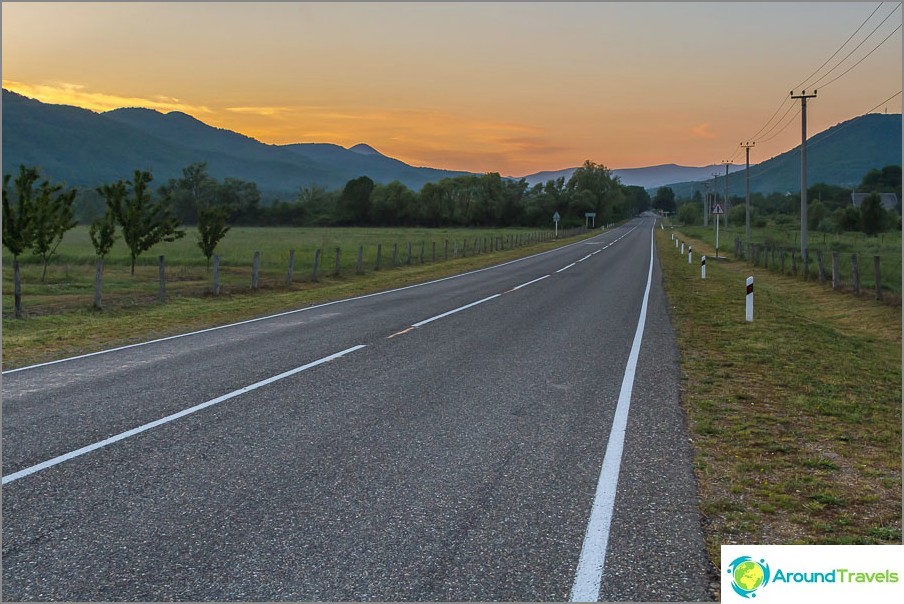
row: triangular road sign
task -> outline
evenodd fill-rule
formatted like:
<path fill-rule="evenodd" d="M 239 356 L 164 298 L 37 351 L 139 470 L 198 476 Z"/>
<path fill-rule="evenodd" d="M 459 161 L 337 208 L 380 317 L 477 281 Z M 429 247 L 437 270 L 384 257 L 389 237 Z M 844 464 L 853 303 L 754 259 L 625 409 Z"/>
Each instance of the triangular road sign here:
<path fill-rule="evenodd" d="M 722 204 L 715 204 L 713 211 L 712 209 L 712 214 L 717 215 L 721 215 L 725 213 L 721 205 Z"/>

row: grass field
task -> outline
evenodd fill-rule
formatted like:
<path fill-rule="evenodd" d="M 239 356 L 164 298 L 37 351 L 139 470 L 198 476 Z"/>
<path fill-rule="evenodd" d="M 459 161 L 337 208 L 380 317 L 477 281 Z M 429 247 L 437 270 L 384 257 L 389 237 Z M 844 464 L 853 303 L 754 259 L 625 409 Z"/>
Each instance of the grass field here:
<path fill-rule="evenodd" d="M 668 230 L 655 230 L 682 358 L 682 396 L 695 449 L 695 470 L 699 481 L 707 540 L 712 561 L 719 566 L 719 544 L 868 544 L 901 543 L 902 329 L 900 308 L 878 302 L 869 296 L 857 297 L 729 258 L 719 262 L 707 261 L 707 280 L 700 279 L 699 253 L 714 256 L 713 245 L 688 236 L 694 229 L 675 230 L 695 248 L 693 265 L 675 249 Z M 748 274 L 755 277 L 754 322 L 745 322 L 745 281 Z"/>
<path fill-rule="evenodd" d="M 881 278 L 883 290 L 901 295 L 902 261 L 902 240 L 900 231 L 892 231 L 870 237 L 862 233 L 849 232 L 837 234 L 809 231 L 808 236 L 808 245 L 811 262 L 810 273 L 816 275 L 816 252 L 822 250 L 826 273 L 831 276 L 831 252 L 840 253 L 840 273 L 842 282 L 849 287 L 851 282 L 851 254 L 858 254 L 862 288 L 875 288 L 873 264 L 873 255 L 879 255 L 881 259 Z M 762 228 L 751 227 L 751 244 L 783 247 L 788 251 L 800 252 L 800 226 L 781 226 L 773 225 Z M 734 241 L 737 236 L 743 245 L 745 234 L 744 225 L 720 228 L 719 239 L 720 255 L 734 255 Z M 696 226 L 680 226 L 681 230 L 689 236 L 706 242 L 715 248 L 715 229 L 711 222 L 710 227 Z M 789 260 L 785 272 L 791 272 Z"/>
<path fill-rule="evenodd" d="M 363 246 L 363 268 L 366 273 L 374 272 L 377 262 L 378 244 L 381 248 L 381 269 L 392 267 L 394 248 L 398 264 L 409 264 L 408 247 L 411 243 L 411 264 L 421 264 L 421 245 L 424 249 L 424 264 L 442 261 L 446 258 L 446 241 L 450 260 L 456 255 L 474 255 L 475 242 L 482 254 L 495 243 L 507 249 L 539 232 L 526 229 L 388 229 L 366 228 L 266 228 L 242 227 L 231 229 L 215 251 L 220 258 L 220 292 L 233 293 L 250 288 L 253 253 L 260 252 L 260 286 L 265 289 L 286 286 L 290 250 L 295 250 L 293 282 L 312 281 L 315 252 L 319 248 L 322 254 L 318 277 L 333 275 L 336 269 L 336 248 L 340 249 L 340 276 L 356 273 L 358 249 Z M 135 276 L 131 275 L 128 249 L 120 238 L 105 260 L 103 297 L 105 307 L 114 308 L 151 303 L 156 299 L 159 287 L 158 256 L 165 255 L 167 296 L 203 295 L 212 285 L 212 275 L 198 246 L 196 231 L 190 227 L 183 239 L 158 245 L 138 257 Z M 20 260 L 22 271 L 23 305 L 31 317 L 82 309 L 93 304 L 95 257 L 87 227 L 79 226 L 67 233 L 50 265 L 45 283 L 40 280 L 42 267 L 36 257 L 26 253 Z M 3 265 L 3 313 L 6 318 L 13 310 L 12 256 L 4 248 Z"/>
<path fill-rule="evenodd" d="M 491 230 L 237 228 L 221 243 L 221 296 L 210 295 L 211 277 L 192 235 L 173 243 L 160 245 L 141 258 L 134 277 L 130 275 L 128 253 L 121 241 L 108 259 L 104 275 L 103 312 L 92 311 L 94 268 L 93 251 L 85 228 L 71 231 L 61 247 L 61 258 L 52 265 L 46 284 L 40 284 L 40 263 L 23 263 L 23 305 L 28 316 L 23 320 L 12 319 L 12 260 L 4 256 L 2 359 L 6 369 L 218 325 L 313 304 L 403 286 L 482 267 L 574 242 L 575 238 L 511 247 L 519 238 L 522 244 L 538 231 L 513 229 Z M 158 281 L 157 254 L 166 254 L 167 298 L 164 304 L 157 303 Z M 261 252 L 260 291 L 251 291 L 251 262 L 255 249 Z M 315 248 L 326 248 L 318 282 L 311 280 Z M 296 249 L 295 273 L 291 287 L 286 285 L 289 249 Z M 357 249 L 365 245 L 364 274 L 357 274 Z M 382 244 L 382 270 L 374 271 L 377 244 Z M 340 275 L 334 275 L 336 246 L 341 248 Z M 495 237 L 506 249 L 486 252 Z M 398 246 L 398 267 L 392 268 L 393 244 Z M 407 263 L 407 242 L 412 242 L 412 264 Z M 473 254 L 475 239 L 480 239 L 481 254 Z M 424 241 L 425 261 L 420 263 L 420 245 Z M 445 260 L 445 241 L 449 241 L 449 260 Z M 434 263 L 432 254 L 434 241 L 438 254 Z M 456 240 L 460 252 L 453 259 Z M 467 257 L 461 250 L 468 241 Z"/>

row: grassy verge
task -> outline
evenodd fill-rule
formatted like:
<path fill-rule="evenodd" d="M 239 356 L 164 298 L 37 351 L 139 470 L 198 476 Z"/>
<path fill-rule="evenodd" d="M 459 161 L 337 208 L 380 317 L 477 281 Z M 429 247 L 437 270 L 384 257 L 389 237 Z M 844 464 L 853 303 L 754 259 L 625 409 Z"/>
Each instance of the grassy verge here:
<path fill-rule="evenodd" d="M 681 351 L 683 376 L 682 395 L 695 448 L 695 461 L 710 557 L 718 568 L 720 544 L 880 544 L 901 542 L 901 400 L 902 394 L 901 309 L 859 297 L 731 260 L 707 263 L 707 280 L 700 279 L 699 253 L 714 255 L 712 245 L 680 235 L 694 246 L 694 263 L 689 265 L 670 239 L 670 230 L 656 230 L 656 239 Z M 752 323 L 745 322 L 745 278 L 755 276 L 755 317 Z"/>
<path fill-rule="evenodd" d="M 573 243 L 599 233 L 592 232 L 584 236 L 434 263 L 406 265 L 358 275 L 352 270 L 335 277 L 328 270 L 317 283 L 299 279 L 287 288 L 283 278 L 270 282 L 262 281 L 261 289 L 254 292 L 244 288 L 216 297 L 189 292 L 184 296 L 178 295 L 179 289 L 168 287 L 168 298 L 165 304 L 154 302 L 153 293 L 146 299 L 130 297 L 127 302 L 112 304 L 108 310 L 96 312 L 89 309 L 90 300 L 54 313 L 35 314 L 22 321 L 4 316 L 2 324 L 2 356 L 4 369 L 8 369 L 224 324 L 338 299 L 371 293 L 426 281 L 488 266 Z M 116 295 L 105 295 L 105 302 Z M 29 311 L 28 297 L 24 304 Z"/>

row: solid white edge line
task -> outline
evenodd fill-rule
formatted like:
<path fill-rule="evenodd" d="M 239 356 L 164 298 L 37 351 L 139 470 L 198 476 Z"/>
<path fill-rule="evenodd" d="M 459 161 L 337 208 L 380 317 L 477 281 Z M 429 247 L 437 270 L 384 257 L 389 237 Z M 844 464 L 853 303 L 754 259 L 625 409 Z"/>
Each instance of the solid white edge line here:
<path fill-rule="evenodd" d="M 412 327 L 420 327 L 429 323 L 472 307 L 496 298 L 503 294 L 495 294 L 488 297 L 440 314 L 422 321 L 413 324 Z"/>
<path fill-rule="evenodd" d="M 513 292 L 525 287 L 543 280 L 551 276 L 548 274 L 544 276 L 522 284 L 515 287 L 508 291 Z"/>
<path fill-rule="evenodd" d="M 570 602 L 598 602 L 602 578 L 604 572 L 607 547 L 615 500 L 636 368 L 644 330 L 653 269 L 653 240 L 651 228 L 650 261 L 648 277 L 637 326 L 624 375 L 604 458 L 570 597 Z"/>
<path fill-rule="evenodd" d="M 296 368 L 233 391 L 229 393 L 140 426 L 32 466 L 3 477 L 1 484 L 5 485 L 11 482 L 117 442 L 209 407 L 304 371 L 336 359 L 366 347 L 363 345 L 358 345 Z"/>
<path fill-rule="evenodd" d="M 37 368 L 109 353 L 214 331 L 281 317 L 302 312 L 310 311 L 329 306 L 389 294 L 414 288 L 422 287 L 495 269 L 563 250 L 573 246 L 584 244 L 588 240 L 583 240 L 567 245 L 503 263 L 422 283 L 329 302 L 316 305 L 229 324 L 137 343 L 66 358 L 3 371 L 0 375 L 4 375 Z M 593 237 L 600 237 L 606 233 L 602 233 Z"/>
<path fill-rule="evenodd" d="M 556 271 L 556 273 L 559 273 L 564 271 L 574 266 L 575 266 L 576 263 L 572 263 Z"/>

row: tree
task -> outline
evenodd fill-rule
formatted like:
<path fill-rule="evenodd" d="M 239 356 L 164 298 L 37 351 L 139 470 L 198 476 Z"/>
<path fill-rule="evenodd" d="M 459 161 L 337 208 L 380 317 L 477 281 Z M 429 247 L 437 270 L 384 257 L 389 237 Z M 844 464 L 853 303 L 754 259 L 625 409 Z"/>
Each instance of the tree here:
<path fill-rule="evenodd" d="M 371 211 L 371 202 L 370 197 L 375 185 L 372 179 L 366 176 L 361 176 L 347 182 L 339 199 L 337 208 L 339 221 L 346 224 L 359 225 L 369 224 Z"/>
<path fill-rule="evenodd" d="M 660 209 L 666 212 L 674 212 L 676 209 L 675 193 L 670 187 L 664 186 L 658 188 L 652 200 L 652 207 L 656 209 Z"/>
<path fill-rule="evenodd" d="M 142 253 L 161 241 L 171 242 L 184 236 L 185 232 L 178 229 L 179 221 L 164 205 L 152 201 L 147 185 L 152 179 L 151 173 L 136 170 L 132 181 L 120 181 L 111 185 L 104 185 L 97 190 L 106 200 L 108 207 L 122 228 L 123 239 L 130 251 L 131 267 L 131 274 L 134 275 L 136 258 Z M 128 195 L 129 188 L 132 194 Z"/>
<path fill-rule="evenodd" d="M 702 224 L 702 210 L 699 203 L 693 202 L 686 202 L 677 208 L 677 219 L 683 224 L 687 226 L 691 225 Z M 742 206 L 740 210 L 744 210 Z"/>
<path fill-rule="evenodd" d="M 220 241 L 231 228 L 227 225 L 228 209 L 221 207 L 212 207 L 209 206 L 198 209 L 197 213 L 199 238 L 198 244 L 207 261 L 207 266 L 209 271 L 210 261 L 216 247 Z"/>
<path fill-rule="evenodd" d="M 104 266 L 104 259 L 111 249 L 115 241 L 116 218 L 108 207 L 104 217 L 95 219 L 92 223 L 89 229 L 89 235 L 97 255 L 96 264 L 94 308 L 98 310 L 102 309 L 101 300 L 102 282 Z"/>
<path fill-rule="evenodd" d="M 882 205 L 879 193 L 873 193 L 864 199 L 860 208 L 860 226 L 862 231 L 866 234 L 871 236 L 876 234 L 883 230 L 886 219 L 886 213 Z"/>
<path fill-rule="evenodd" d="M 182 169 L 182 179 L 172 179 L 159 189 L 159 193 L 170 206 L 181 224 L 196 224 L 198 220 L 198 209 L 213 203 L 218 189 L 220 185 L 207 174 L 206 162 L 196 162 Z"/>
<path fill-rule="evenodd" d="M 15 188 L 15 199 L 11 200 L 8 190 L 8 185 L 11 175 L 4 175 L 3 179 L 2 202 L 2 243 L 13 254 L 14 278 L 14 294 L 15 318 L 23 318 L 21 299 L 21 278 L 18 256 L 31 245 L 33 230 L 31 225 L 34 185 L 38 178 L 37 170 L 20 165 L 19 175 L 14 182 Z"/>
<path fill-rule="evenodd" d="M 78 223 L 74 220 L 73 205 L 76 195 L 76 189 L 61 193 L 62 185 L 51 185 L 48 181 L 43 181 L 38 189 L 38 193 L 33 202 L 31 221 L 30 227 L 32 231 L 31 244 L 32 251 L 41 258 L 43 265 L 41 281 L 45 282 L 47 269 L 50 260 L 55 253 L 65 233 Z"/>

